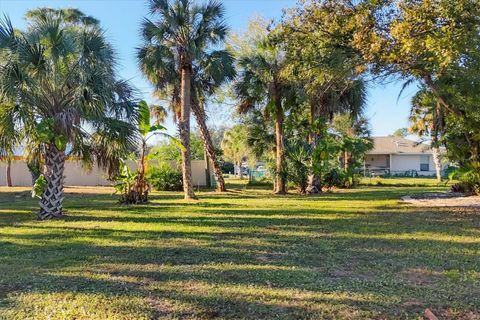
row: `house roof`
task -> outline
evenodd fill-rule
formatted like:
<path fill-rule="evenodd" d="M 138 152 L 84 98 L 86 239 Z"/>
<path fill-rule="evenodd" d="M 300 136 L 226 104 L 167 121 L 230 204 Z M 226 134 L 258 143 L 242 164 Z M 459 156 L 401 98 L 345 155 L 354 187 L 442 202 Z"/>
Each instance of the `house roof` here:
<path fill-rule="evenodd" d="M 432 154 L 431 149 L 429 145 L 422 143 L 420 143 L 400 137 L 392 136 L 388 136 L 386 137 L 373 137 L 374 147 L 368 154 Z"/>

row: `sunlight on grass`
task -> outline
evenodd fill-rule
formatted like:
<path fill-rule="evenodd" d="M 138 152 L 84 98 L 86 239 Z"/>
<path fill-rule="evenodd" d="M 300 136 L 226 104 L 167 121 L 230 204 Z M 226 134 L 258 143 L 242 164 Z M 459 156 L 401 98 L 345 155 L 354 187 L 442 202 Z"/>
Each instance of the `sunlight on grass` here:
<path fill-rule="evenodd" d="M 480 264 L 479 215 L 473 212 L 421 209 L 399 204 L 401 195 L 446 190 L 440 186 L 418 187 L 395 187 L 375 186 L 311 196 L 289 195 L 285 197 L 272 196 L 267 189 L 244 190 L 225 195 L 201 192 L 199 202 L 186 202 L 176 193 L 153 193 L 150 204 L 135 207 L 121 205 L 104 190 L 84 194 L 70 188 L 66 200 L 67 215 L 63 220 L 41 222 L 35 220 L 36 201 L 28 197 L 26 192 L 1 190 L 0 199 L 0 318 L 64 319 L 69 318 L 85 319 L 218 318 L 345 318 L 417 318 L 427 307 L 436 310 L 454 310 L 464 313 L 480 308 L 479 296 L 470 294 L 480 287 Z"/>

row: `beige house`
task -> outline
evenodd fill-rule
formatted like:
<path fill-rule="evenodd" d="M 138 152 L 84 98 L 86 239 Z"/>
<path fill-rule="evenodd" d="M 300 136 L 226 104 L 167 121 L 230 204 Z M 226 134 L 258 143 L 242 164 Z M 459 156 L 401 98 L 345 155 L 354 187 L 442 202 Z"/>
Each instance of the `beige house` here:
<path fill-rule="evenodd" d="M 402 137 L 388 136 L 386 137 L 373 137 L 374 147 L 365 157 L 365 171 L 374 175 L 403 175 L 416 174 L 426 176 L 431 176 L 435 175 L 435 165 L 433 160 L 432 151 L 429 145 L 406 139 Z"/>

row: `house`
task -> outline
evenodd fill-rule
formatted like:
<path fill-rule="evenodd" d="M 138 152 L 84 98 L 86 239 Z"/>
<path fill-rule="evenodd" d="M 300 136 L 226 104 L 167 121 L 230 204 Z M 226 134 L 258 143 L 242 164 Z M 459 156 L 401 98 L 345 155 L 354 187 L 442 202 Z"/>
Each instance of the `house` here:
<path fill-rule="evenodd" d="M 373 137 L 374 147 L 371 151 L 366 154 L 364 163 L 365 173 L 369 173 L 373 175 L 395 175 L 410 176 L 414 175 L 431 176 L 435 175 L 435 165 L 433 161 L 432 150 L 428 144 L 420 143 L 400 137 L 394 136 L 388 136 L 386 137 Z"/>

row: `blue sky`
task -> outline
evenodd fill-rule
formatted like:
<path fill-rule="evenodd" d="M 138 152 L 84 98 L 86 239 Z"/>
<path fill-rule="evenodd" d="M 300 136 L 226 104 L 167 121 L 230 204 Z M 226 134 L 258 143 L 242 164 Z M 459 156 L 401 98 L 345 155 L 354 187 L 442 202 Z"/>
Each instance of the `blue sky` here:
<path fill-rule="evenodd" d="M 140 0 L 25 0 L 0 0 L 0 13 L 9 15 L 15 27 L 23 28 L 25 24 L 23 17 L 27 10 L 38 7 L 70 7 L 77 8 L 101 21 L 102 26 L 106 29 L 107 36 L 117 51 L 120 59 L 120 65 L 119 70 L 121 77 L 128 79 L 139 89 L 145 99 L 151 101 L 150 86 L 142 77 L 137 67 L 135 56 L 135 48 L 141 44 L 139 33 L 139 27 L 143 17 L 147 14 L 147 1 Z M 408 88 L 397 103 L 397 97 L 401 87 L 401 83 L 395 82 L 383 85 L 377 84 L 371 85 L 368 103 L 367 114 L 371 122 L 374 135 L 387 135 L 399 128 L 407 125 L 410 96 L 416 91 L 414 87 Z M 293 7 L 297 0 L 222 0 L 226 8 L 226 18 L 233 32 L 245 29 L 251 17 L 260 15 L 270 19 L 279 19 L 282 14 L 282 8 Z M 233 106 L 211 106 L 209 113 L 210 125 L 219 126 L 223 124 L 229 124 L 229 112 Z M 173 132 L 174 124 L 170 122 L 166 126 Z"/>

